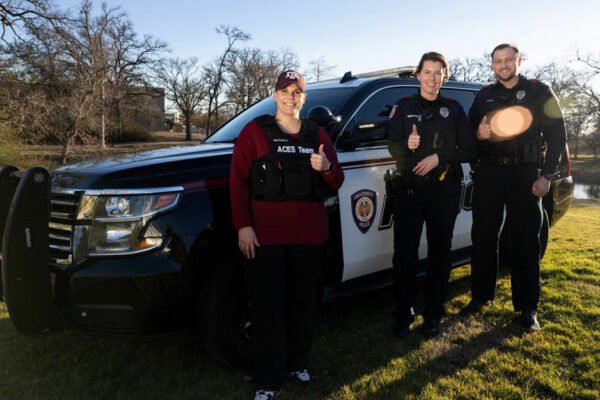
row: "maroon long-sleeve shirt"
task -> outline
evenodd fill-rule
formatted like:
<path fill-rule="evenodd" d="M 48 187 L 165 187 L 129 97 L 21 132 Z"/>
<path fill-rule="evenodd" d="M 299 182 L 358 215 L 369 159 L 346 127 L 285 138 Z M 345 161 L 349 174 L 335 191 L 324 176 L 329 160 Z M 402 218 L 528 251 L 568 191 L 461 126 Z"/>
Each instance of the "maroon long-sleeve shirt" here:
<path fill-rule="evenodd" d="M 269 152 L 269 145 L 265 135 L 257 122 L 253 120 L 244 127 L 235 143 L 231 167 L 230 180 L 230 191 L 233 221 L 237 230 L 243 227 L 252 226 L 256 233 L 258 242 L 262 245 L 297 244 L 321 244 L 327 240 L 328 232 L 328 225 L 327 216 L 323 201 L 263 201 L 255 200 L 250 197 L 248 181 L 251 168 L 251 163 Z M 318 135 L 320 144 L 324 145 L 323 149 L 328 159 L 333 164 L 330 173 L 322 173 L 325 182 L 332 188 L 337 190 L 342 184 L 344 179 L 344 174 L 338 163 L 337 155 L 330 139 L 325 131 L 319 127 Z M 291 139 L 297 139 L 298 134 L 289 134 Z"/>

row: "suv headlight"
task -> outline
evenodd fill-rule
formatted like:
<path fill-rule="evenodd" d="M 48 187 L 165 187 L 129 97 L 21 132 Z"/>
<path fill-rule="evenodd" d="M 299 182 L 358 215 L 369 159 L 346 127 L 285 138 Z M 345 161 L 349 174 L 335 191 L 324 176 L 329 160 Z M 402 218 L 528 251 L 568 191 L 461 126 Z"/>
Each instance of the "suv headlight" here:
<path fill-rule="evenodd" d="M 150 221 L 153 216 L 166 211 L 176 206 L 180 200 L 182 188 L 176 187 L 174 188 L 162 188 L 143 190 L 105 190 L 97 192 L 88 191 L 84 194 L 78 214 L 78 220 L 87 220 L 91 222 L 87 239 L 87 248 L 85 252 L 87 256 L 100 256 L 133 254 L 150 250 L 160 246 L 163 239 L 161 234 Z"/>

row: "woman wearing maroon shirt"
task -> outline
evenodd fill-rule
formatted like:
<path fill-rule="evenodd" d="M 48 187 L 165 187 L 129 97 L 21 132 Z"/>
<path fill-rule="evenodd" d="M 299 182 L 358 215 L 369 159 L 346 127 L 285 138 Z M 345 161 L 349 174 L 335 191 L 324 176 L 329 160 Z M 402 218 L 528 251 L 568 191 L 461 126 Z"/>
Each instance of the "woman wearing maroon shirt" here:
<path fill-rule="evenodd" d="M 253 343 L 255 352 L 254 375 L 257 390 L 255 399 L 266 400 L 273 398 L 281 389 L 286 373 L 297 381 L 306 383 L 311 380 L 307 368 L 307 360 L 311 345 L 312 320 L 316 301 L 316 280 L 324 259 L 324 244 L 328 236 L 327 214 L 322 199 L 326 190 L 336 191 L 341 185 L 345 176 L 338 163 L 336 153 L 326 132 L 310 121 L 300 119 L 299 112 L 306 99 L 304 78 L 296 71 L 284 71 L 278 78 L 273 95 L 278 108 L 275 116 L 262 116 L 248 123 L 243 129 L 235 143 L 230 176 L 233 219 L 238 233 L 239 248 L 247 259 L 244 269 L 244 276 L 252 303 Z M 275 185 L 276 193 L 264 187 L 274 175 L 270 189 Z"/>

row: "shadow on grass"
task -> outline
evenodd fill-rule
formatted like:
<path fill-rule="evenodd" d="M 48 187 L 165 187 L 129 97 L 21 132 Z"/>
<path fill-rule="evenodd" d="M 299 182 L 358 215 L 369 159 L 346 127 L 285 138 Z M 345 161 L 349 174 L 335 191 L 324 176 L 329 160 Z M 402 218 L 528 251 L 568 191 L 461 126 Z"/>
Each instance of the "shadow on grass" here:
<path fill-rule="evenodd" d="M 17 333 L 6 316 L 0 319 L 0 379 L 4 384 L 0 386 L 0 398 L 5 399 L 195 399 L 213 398 L 228 399 L 250 399 L 253 392 L 253 384 L 246 379 L 244 372 L 223 367 L 205 355 L 199 342 L 190 337 L 147 343 L 120 342 L 93 337 L 71 331 L 38 339 L 25 338 Z M 307 388 L 287 384 L 280 399 L 322 399 L 328 397 L 347 398 L 339 393 L 387 367 L 391 363 L 415 359 L 426 343 L 418 333 L 413 333 L 404 341 L 400 342 L 392 336 L 392 320 L 393 298 L 391 288 L 367 296 L 333 304 L 320 305 L 315 318 L 314 346 L 310 364 L 317 380 Z M 510 328 L 501 328 L 464 342 L 458 337 L 452 349 L 428 361 L 418 363 L 384 389 L 407 394 L 420 392 L 424 386 L 467 365 L 489 346 L 495 346 L 510 334 Z M 451 281 L 451 299 L 469 292 L 471 278 L 467 275 Z M 456 322 L 456 317 L 450 317 L 443 325 L 443 330 L 450 330 Z M 417 304 L 417 310 L 422 309 L 423 302 L 421 297 Z M 418 330 L 421 322 L 419 317 L 413 329 Z M 6 308 L 0 305 L 0 313 Z"/>
<path fill-rule="evenodd" d="M 454 317 L 442 325 L 441 329 L 447 333 L 441 333 L 441 337 L 433 339 L 439 342 L 429 346 L 435 349 L 427 352 L 434 357 L 422 359 L 420 363 L 407 370 L 401 377 L 381 387 L 374 393 L 374 397 L 384 397 L 383 394 L 393 396 L 390 398 L 403 398 L 409 395 L 419 398 L 426 387 L 430 384 L 434 384 L 441 379 L 453 376 L 465 368 L 472 367 L 474 362 L 484 353 L 493 350 L 504 353 L 514 351 L 502 343 L 519 334 L 520 329 L 515 327 L 512 321 L 503 326 L 496 326 L 466 339 L 462 336 L 449 337 L 458 325 L 468 324 L 470 318 L 485 319 L 482 315 L 468 318 Z M 419 345 L 425 345 L 426 339 L 420 339 Z M 436 352 L 435 347 L 439 346 L 443 350 Z M 413 359 L 415 354 L 406 356 Z M 460 326 L 462 330 L 466 326 Z"/>

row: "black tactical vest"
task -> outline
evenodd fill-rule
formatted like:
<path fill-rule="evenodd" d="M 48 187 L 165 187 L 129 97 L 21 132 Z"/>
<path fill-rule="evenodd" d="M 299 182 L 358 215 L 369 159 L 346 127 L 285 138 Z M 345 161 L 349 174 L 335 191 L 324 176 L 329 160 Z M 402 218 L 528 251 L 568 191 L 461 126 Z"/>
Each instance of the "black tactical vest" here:
<path fill-rule="evenodd" d="M 300 132 L 296 140 L 281 131 L 272 115 L 262 115 L 255 119 L 265 134 L 269 147 L 269 153 L 252 162 L 249 182 L 251 197 L 256 200 L 271 201 L 290 201 L 295 200 L 318 201 L 335 193 L 323 179 L 320 172 L 313 170 L 310 161 L 310 155 L 319 151 L 318 126 L 312 121 L 303 119 Z"/>
<path fill-rule="evenodd" d="M 527 108 L 531 113 L 533 118 L 531 126 L 522 133 L 510 139 L 499 142 L 492 142 L 486 141 L 480 143 L 481 159 L 491 158 L 495 159 L 499 157 L 514 157 L 517 162 L 524 165 L 542 165 L 545 153 L 545 144 L 543 140 L 540 119 L 538 113 L 540 90 L 547 90 L 544 85 L 534 80 L 528 80 L 521 78 L 518 85 L 510 90 L 503 89 L 499 83 L 485 87 L 481 90 L 481 94 L 478 104 L 482 115 L 488 115 L 488 122 L 494 113 L 506 108 L 514 106 L 521 106 Z"/>
<path fill-rule="evenodd" d="M 399 103 L 399 111 L 404 113 L 404 129 L 408 134 L 412 133 L 413 125 L 416 125 L 417 131 L 420 137 L 419 147 L 413 151 L 408 151 L 406 167 L 403 171 L 404 175 L 414 175 L 414 179 L 428 181 L 435 183 L 440 177 L 447 182 L 462 179 L 462 171 L 460 164 L 446 163 L 439 165 L 423 178 L 413 174 L 412 170 L 420 160 L 441 150 L 454 150 L 457 144 L 455 128 L 461 107 L 453 100 L 441 98 L 436 101 L 432 108 L 418 93 L 410 97 L 403 98 Z"/>

